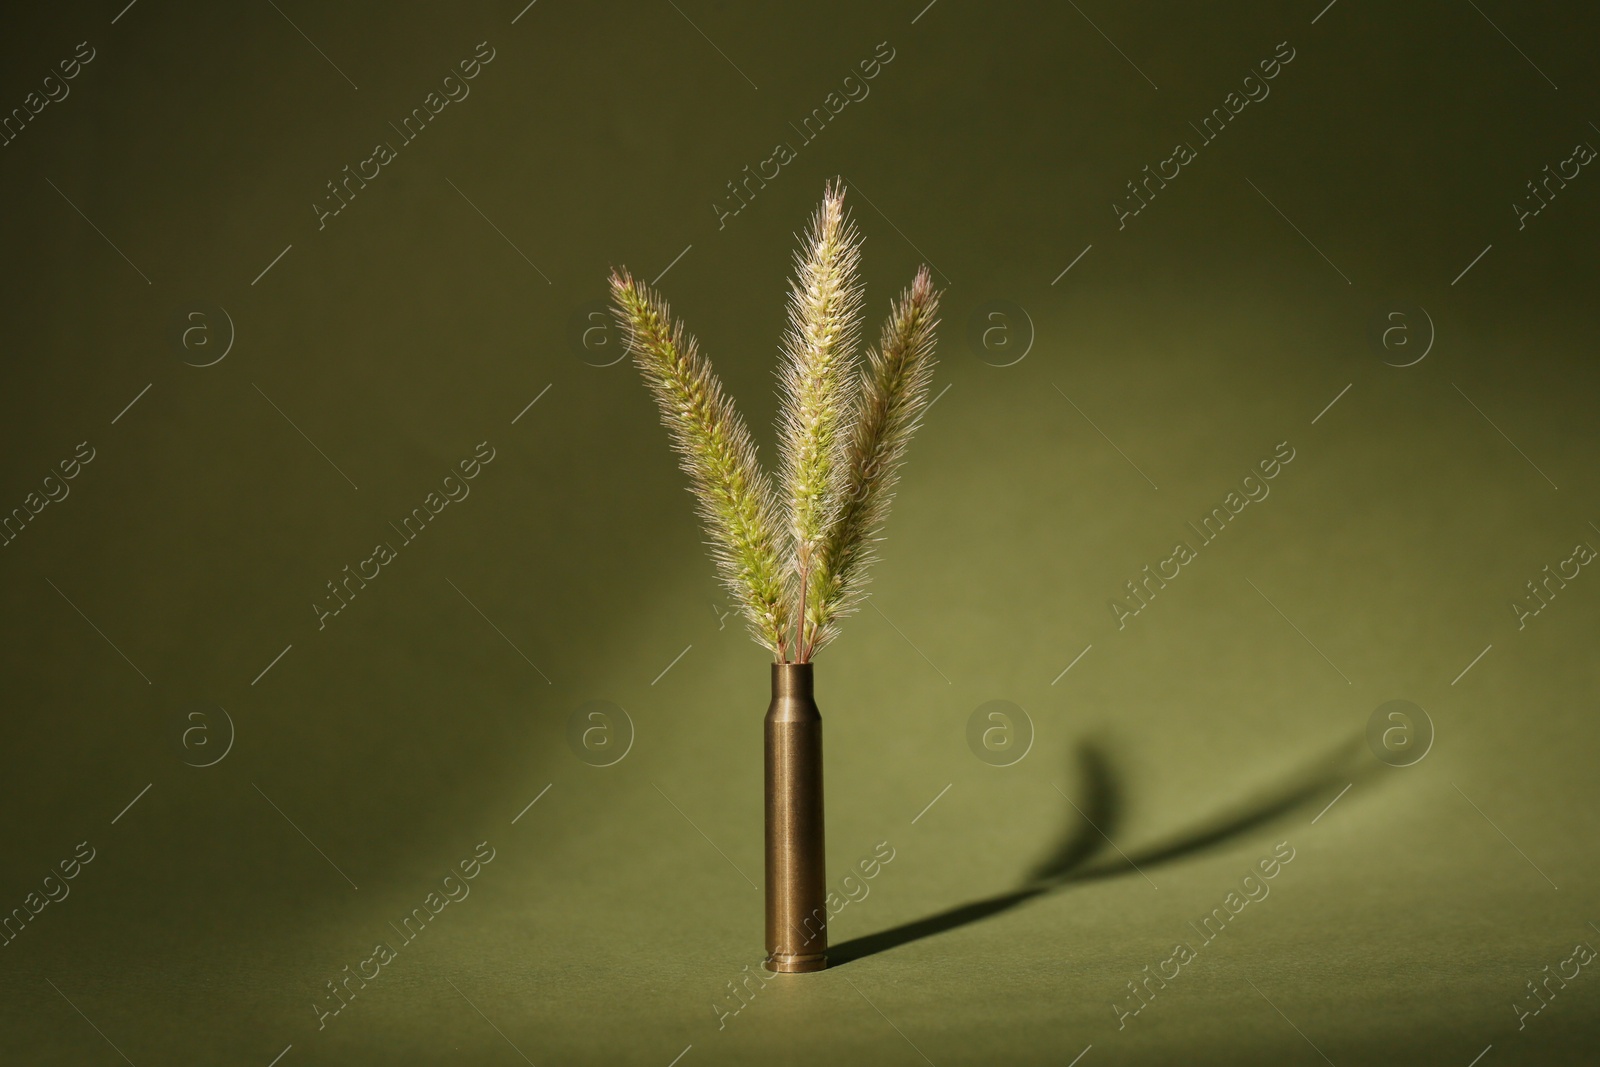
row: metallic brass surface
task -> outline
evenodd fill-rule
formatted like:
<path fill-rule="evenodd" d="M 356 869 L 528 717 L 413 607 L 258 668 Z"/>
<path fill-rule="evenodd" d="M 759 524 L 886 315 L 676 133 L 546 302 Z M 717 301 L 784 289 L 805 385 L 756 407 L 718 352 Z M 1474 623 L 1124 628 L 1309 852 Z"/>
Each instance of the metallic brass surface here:
<path fill-rule="evenodd" d="M 772 664 L 772 699 L 765 721 L 765 905 L 767 970 L 782 972 L 813 972 L 826 967 L 827 922 L 822 761 L 822 721 L 813 696 L 813 664 Z"/>

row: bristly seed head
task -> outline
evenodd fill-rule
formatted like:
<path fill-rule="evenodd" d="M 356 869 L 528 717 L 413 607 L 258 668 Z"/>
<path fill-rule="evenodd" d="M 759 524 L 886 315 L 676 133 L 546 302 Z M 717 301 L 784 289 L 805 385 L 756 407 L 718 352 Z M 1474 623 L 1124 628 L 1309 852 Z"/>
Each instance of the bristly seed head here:
<path fill-rule="evenodd" d="M 759 463 L 748 431 L 707 361 L 661 297 L 620 269 L 610 276 L 615 314 L 690 481 L 720 576 L 740 606 L 753 636 L 781 662 L 807 662 L 837 634 L 837 621 L 858 608 L 878 534 L 888 516 L 906 451 L 929 401 L 939 298 L 925 265 L 891 307 L 877 347 L 867 352 L 864 367 L 857 353 L 861 327 L 860 237 L 845 209 L 843 183 L 831 181 L 796 254 L 779 372 L 781 399 L 779 422 L 783 523 L 772 481 Z"/>
<path fill-rule="evenodd" d="M 860 237 L 845 208 L 843 184 L 831 182 L 795 257 L 780 375 L 782 404 L 779 418 L 783 494 L 787 507 L 793 550 L 790 566 L 797 592 L 793 615 L 793 645 L 800 659 L 809 645 L 813 612 L 819 605 L 816 577 L 826 566 L 823 557 L 827 532 L 836 522 L 849 412 L 854 400 L 862 311 L 862 287 L 859 279 Z"/>

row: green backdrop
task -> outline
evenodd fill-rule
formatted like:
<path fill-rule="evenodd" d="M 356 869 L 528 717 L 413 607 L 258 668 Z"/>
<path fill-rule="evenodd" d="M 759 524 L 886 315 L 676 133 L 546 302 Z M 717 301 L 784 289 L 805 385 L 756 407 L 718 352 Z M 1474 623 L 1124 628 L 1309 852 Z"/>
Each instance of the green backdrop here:
<path fill-rule="evenodd" d="M 1595 231 L 1593 18 L 1570 5 L 1509 3 L 1125 5 L 599 3 L 207 6 L 119 1 L 0 15 L 5 371 L 0 428 L 5 711 L 0 1048 L 21 1064 L 1022 1063 L 1590 1064 L 1597 1042 L 1596 663 Z M 612 264 L 660 280 L 771 455 L 776 355 L 794 233 L 838 174 L 864 234 L 870 328 L 922 261 L 945 289 L 936 400 L 914 445 L 867 605 L 819 660 L 836 967 L 816 975 L 761 977 L 761 744 L 769 671 L 719 591 L 652 403 L 595 312 Z"/>

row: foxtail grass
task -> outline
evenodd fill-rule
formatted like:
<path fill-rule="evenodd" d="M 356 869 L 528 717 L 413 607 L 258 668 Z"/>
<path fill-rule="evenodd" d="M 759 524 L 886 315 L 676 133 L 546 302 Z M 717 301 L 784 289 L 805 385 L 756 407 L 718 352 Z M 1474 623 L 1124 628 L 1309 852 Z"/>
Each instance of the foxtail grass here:
<path fill-rule="evenodd" d="M 759 465 L 755 446 L 744 423 L 707 360 L 699 352 L 695 338 L 672 318 L 668 303 L 623 269 L 612 272 L 610 283 L 616 314 L 635 362 L 654 397 L 684 472 L 688 475 L 719 576 L 739 606 L 753 637 L 782 660 L 792 597 L 788 591 L 785 562 L 780 554 L 776 500 L 768 475 Z"/>
<path fill-rule="evenodd" d="M 830 183 L 795 256 L 780 367 L 780 491 L 762 467 L 749 431 L 691 334 L 672 316 L 667 301 L 620 268 L 609 279 L 615 314 L 690 483 L 719 577 L 739 605 L 753 637 L 782 662 L 804 663 L 837 636 L 839 620 L 858 609 L 910 443 L 929 404 L 939 300 L 925 265 L 891 306 L 876 346 L 859 356 L 863 293 L 859 275 L 861 238 L 844 207 L 844 185 Z"/>
<path fill-rule="evenodd" d="M 868 353 L 846 449 L 842 483 L 836 493 L 837 508 L 821 555 L 822 565 L 815 577 L 815 598 L 808 606 L 812 631 L 801 655 L 807 660 L 836 636 L 838 620 L 856 610 L 864 593 L 868 570 L 877 557 L 875 547 L 888 516 L 907 450 L 927 407 L 933 369 L 939 297 L 925 265 L 892 307 L 882 328 L 879 346 Z"/>
<path fill-rule="evenodd" d="M 861 322 L 862 288 L 859 278 L 860 238 L 845 210 L 843 185 L 830 183 L 795 260 L 780 374 L 782 481 L 793 551 L 790 562 L 797 591 L 792 645 L 796 659 L 802 660 L 826 605 L 818 579 L 827 572 L 828 542 L 841 510 L 839 496 L 850 410 L 857 387 L 855 376 Z"/>

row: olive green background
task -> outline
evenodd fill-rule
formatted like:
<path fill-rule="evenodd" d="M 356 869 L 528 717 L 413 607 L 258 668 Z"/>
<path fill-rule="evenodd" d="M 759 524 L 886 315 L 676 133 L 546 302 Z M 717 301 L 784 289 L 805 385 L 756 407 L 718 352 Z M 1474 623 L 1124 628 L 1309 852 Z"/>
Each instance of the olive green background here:
<path fill-rule="evenodd" d="M 1578 1064 L 1592 1062 L 1600 1032 L 1600 976 L 1587 967 L 1520 1031 L 1512 1004 L 1597 931 L 1595 577 L 1587 567 L 1520 629 L 1511 602 L 1596 530 L 1596 178 L 1586 168 L 1520 230 L 1511 204 L 1597 130 L 1592 20 L 1569 5 L 1508 3 L 1111 5 L 605 3 L 185 6 L 114 2 L 0 17 L 0 110 L 15 107 L 84 39 L 96 57 L 0 154 L 5 274 L 1 510 L 17 507 L 84 440 L 96 457 L 0 554 L 6 695 L 0 911 L 18 907 L 83 840 L 97 855 L 0 955 L 0 1047 L 19 1064 L 425 1064 L 1018 1063 Z M 771 458 L 775 355 L 794 234 L 837 173 L 864 233 L 870 326 L 924 260 L 945 288 L 936 402 L 914 444 L 868 603 L 816 665 L 826 736 L 830 885 L 883 841 L 895 856 L 831 924 L 846 963 L 817 975 L 776 977 L 718 1023 L 761 948 L 761 719 L 769 695 L 766 659 L 727 612 L 651 401 L 604 332 L 579 337 L 613 263 L 655 279 L 700 340 Z M 1283 441 L 1295 459 L 1123 629 L 1107 605 Z M 482 841 L 496 851 L 470 889 L 320 1030 L 314 1004 Z M 310 205 L 485 40 L 495 58 L 325 229 Z M 1296 851 L 1271 886 L 1121 1029 L 1113 1005 L 1282 841 Z M 1285 40 L 1294 60 L 1121 230 L 1113 202 Z M 321 630 L 314 605 L 484 440 L 496 458 Z M 1435 737 L 1420 763 L 1386 767 L 1364 740 L 1373 709 L 1396 698 L 1425 708 Z M 1014 766 L 989 766 L 967 748 L 968 717 L 991 699 L 1025 708 L 1032 745 Z M 568 742 L 569 719 L 592 699 L 620 704 L 615 765 L 591 767 Z M 790 130 L 882 43 L 894 57 L 809 145 Z M 782 140 L 799 156 L 720 229 L 715 205 Z M 1371 324 L 1404 307 L 1408 348 L 1374 346 Z M 1005 896 L 1048 868 L 1051 889 L 1005 908 Z M 973 347 L 972 322 L 1004 327 Z"/>

